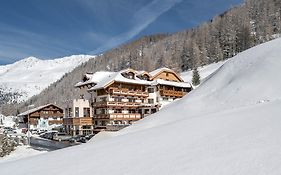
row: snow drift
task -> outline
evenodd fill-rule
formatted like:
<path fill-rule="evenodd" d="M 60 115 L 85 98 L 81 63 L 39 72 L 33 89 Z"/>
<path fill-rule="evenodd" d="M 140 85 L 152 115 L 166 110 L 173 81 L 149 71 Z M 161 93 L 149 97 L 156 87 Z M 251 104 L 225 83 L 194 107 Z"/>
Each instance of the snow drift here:
<path fill-rule="evenodd" d="M 5 89 L 5 93 L 12 92 L 18 92 L 21 96 L 17 101 L 22 101 L 26 100 L 32 96 L 38 94 L 52 83 L 56 81 L 62 77 L 65 73 L 69 72 L 82 63 L 87 61 L 95 56 L 85 55 L 72 55 L 74 56 L 65 57 L 52 60 L 41 60 L 37 58 L 33 57 L 29 57 L 9 65 L 0 66 L 0 88 Z"/>
<path fill-rule="evenodd" d="M 281 110 L 281 81 L 277 78 L 281 73 L 281 62 L 280 58 L 281 38 L 276 40 L 266 43 L 248 50 L 231 59 L 209 77 L 201 86 L 185 97 L 164 108 L 159 112 L 119 132 L 112 134 L 101 134 L 90 143 L 16 161 L 0 164 L 1 175 L 36 174 L 44 175 L 51 174 L 73 175 L 80 174 L 161 174 L 190 174 L 194 175 L 211 174 L 239 175 L 244 174 L 250 175 L 273 174 L 279 175 L 281 171 L 281 136 L 281 120 L 280 116 Z"/>

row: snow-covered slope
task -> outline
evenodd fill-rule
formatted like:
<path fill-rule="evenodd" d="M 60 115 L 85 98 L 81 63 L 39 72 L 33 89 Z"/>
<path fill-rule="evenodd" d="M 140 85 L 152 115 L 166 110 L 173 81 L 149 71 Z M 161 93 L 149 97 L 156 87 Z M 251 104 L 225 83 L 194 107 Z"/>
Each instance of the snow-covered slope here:
<path fill-rule="evenodd" d="M 226 61 L 222 61 L 220 62 L 214 63 L 204 66 L 198 68 L 198 71 L 200 75 L 201 82 L 203 82 L 205 79 L 207 77 L 214 72 L 223 65 Z M 181 76 L 185 82 L 192 82 L 192 71 L 185 71 L 187 72 L 183 72 L 182 71 Z"/>
<path fill-rule="evenodd" d="M 72 70 L 76 67 L 82 63 L 87 61 L 95 56 L 85 55 L 74 55 L 68 57 L 60 58 L 52 60 L 41 60 L 37 58 L 33 57 L 29 57 L 9 65 L 0 66 L 0 88 L 5 90 L 6 93 L 11 92 L 16 92 L 22 95 L 18 100 L 20 101 L 28 99 L 28 98 L 41 92 L 45 88 L 49 86 L 49 85 L 62 77 L 66 73 Z"/>
<path fill-rule="evenodd" d="M 112 134 L 101 134 L 90 143 L 12 162 L 0 164 L 1 175 L 36 174 L 44 175 L 53 174 L 69 175 L 82 174 L 138 174 L 142 175 L 161 174 L 179 174 L 202 175 L 212 174 L 229 175 L 275 175 L 279 175 L 281 171 L 281 134 L 281 107 L 281 81 L 277 78 L 281 73 L 281 38 L 246 51 L 231 59 L 209 77 L 198 88 L 188 95 L 156 113 L 119 132 Z"/>

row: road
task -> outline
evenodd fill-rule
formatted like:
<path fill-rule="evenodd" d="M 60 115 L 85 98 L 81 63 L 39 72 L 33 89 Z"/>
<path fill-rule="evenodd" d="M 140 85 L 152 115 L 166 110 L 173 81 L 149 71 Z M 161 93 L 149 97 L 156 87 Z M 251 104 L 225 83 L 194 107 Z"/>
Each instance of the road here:
<path fill-rule="evenodd" d="M 64 148 L 75 145 L 76 144 L 72 144 L 68 142 L 60 142 L 51 140 L 43 139 L 44 138 L 31 137 L 30 144 L 34 149 L 41 150 L 52 151 Z"/>

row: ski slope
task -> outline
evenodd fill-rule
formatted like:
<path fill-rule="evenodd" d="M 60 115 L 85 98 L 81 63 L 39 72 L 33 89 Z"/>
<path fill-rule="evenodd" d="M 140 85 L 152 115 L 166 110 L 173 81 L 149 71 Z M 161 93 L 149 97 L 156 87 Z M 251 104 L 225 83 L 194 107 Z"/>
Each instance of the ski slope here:
<path fill-rule="evenodd" d="M 182 99 L 174 102 L 157 113 L 150 116 L 121 131 L 114 133 L 102 133 L 93 139 L 90 143 L 19 160 L 0 164 L 1 175 L 37 174 L 41 175 L 58 174 L 62 175 L 93 174 L 111 174 L 122 175 L 126 174 L 143 175 L 159 174 L 164 175 L 176 174 L 203 175 L 213 174 L 218 175 L 280 175 L 281 169 L 281 126 L 281 90 L 281 80 L 277 78 L 281 73 L 281 39 L 276 39 L 243 52 L 228 61 L 207 78 L 200 86 Z"/>
<path fill-rule="evenodd" d="M 5 89 L 5 93 L 12 92 L 16 92 L 22 95 L 17 101 L 24 101 L 34 95 L 39 94 L 42 90 L 46 88 L 52 83 L 60 79 L 65 73 L 69 72 L 79 65 L 87 61 L 95 56 L 85 55 L 72 55 L 74 56 L 65 57 L 52 60 L 41 60 L 37 58 L 33 57 L 29 57 L 9 65 L 0 66 L 0 88 Z"/>

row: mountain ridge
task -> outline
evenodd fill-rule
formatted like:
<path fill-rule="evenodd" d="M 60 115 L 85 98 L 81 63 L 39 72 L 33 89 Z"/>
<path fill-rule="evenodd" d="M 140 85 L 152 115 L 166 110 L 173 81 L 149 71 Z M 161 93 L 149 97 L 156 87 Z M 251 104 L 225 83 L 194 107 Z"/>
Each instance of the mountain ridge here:
<path fill-rule="evenodd" d="M 96 56 L 88 55 L 71 55 L 73 56 L 68 56 L 51 60 L 45 60 L 34 57 L 28 57 L 11 64 L 3 66 L 0 66 L 0 86 L 2 90 L 2 95 L 6 93 L 18 93 L 18 99 L 14 98 L 12 102 L 7 101 L 9 103 L 25 101 L 32 96 L 40 93 L 43 89 L 47 88 L 51 84 L 58 80 L 66 73 L 72 71 L 76 67 Z"/>

